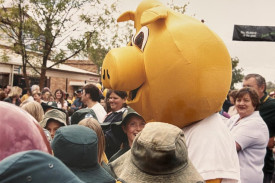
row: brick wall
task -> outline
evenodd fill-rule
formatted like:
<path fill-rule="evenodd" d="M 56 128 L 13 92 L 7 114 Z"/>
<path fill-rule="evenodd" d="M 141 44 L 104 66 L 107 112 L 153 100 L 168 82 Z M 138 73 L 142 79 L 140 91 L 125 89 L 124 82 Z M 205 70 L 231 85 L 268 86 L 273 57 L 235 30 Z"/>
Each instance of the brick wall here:
<path fill-rule="evenodd" d="M 92 61 L 86 60 L 67 60 L 64 64 L 74 67 L 88 71 L 96 73 L 98 73 L 98 69 L 97 65 L 95 65 Z"/>
<path fill-rule="evenodd" d="M 62 89 L 63 91 L 67 91 L 67 93 L 71 96 L 73 96 L 74 91 L 75 91 L 79 88 L 81 88 L 81 86 L 70 86 L 70 81 L 77 81 L 84 82 L 80 80 L 76 80 L 68 79 L 66 80 L 66 78 L 61 78 L 51 77 L 50 80 L 50 89 L 53 94 L 54 94 L 54 92 L 58 89 Z M 67 89 L 66 86 L 66 82 L 67 80 Z"/>
<path fill-rule="evenodd" d="M 61 89 L 65 91 L 66 89 L 66 78 L 62 78 L 52 77 L 50 79 L 50 88 L 52 92 L 53 93 L 54 93 L 56 89 Z"/>
<path fill-rule="evenodd" d="M 74 91 L 75 91 L 79 88 L 81 88 L 81 86 L 71 86 L 69 85 L 70 81 L 76 81 L 85 82 L 81 80 L 74 80 L 63 78 L 50 77 L 50 88 L 53 93 L 54 93 L 56 89 L 63 89 L 61 90 L 66 91 L 72 96 Z M 98 68 L 92 61 L 86 60 L 69 60 L 62 64 L 65 64 L 74 67 L 91 72 L 98 73 Z M 67 89 L 66 86 L 66 80 L 67 82 Z"/>

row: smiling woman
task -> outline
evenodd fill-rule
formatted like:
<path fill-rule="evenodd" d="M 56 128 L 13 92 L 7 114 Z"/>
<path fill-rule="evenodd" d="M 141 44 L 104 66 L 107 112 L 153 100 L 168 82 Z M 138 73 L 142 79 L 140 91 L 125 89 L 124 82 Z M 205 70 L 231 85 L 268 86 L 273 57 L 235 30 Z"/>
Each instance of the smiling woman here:
<path fill-rule="evenodd" d="M 255 90 L 252 89 L 247 87 L 240 90 L 236 95 L 235 103 L 237 111 L 239 114 L 241 119 L 248 116 L 252 114 L 258 106 L 259 104 L 259 99 L 258 95 Z"/>
<path fill-rule="evenodd" d="M 111 110 L 111 112 L 107 114 L 107 115 L 102 124 L 107 125 L 103 123 L 109 122 L 107 123 L 110 124 L 116 122 L 122 121 L 122 117 L 123 113 L 127 108 L 126 102 L 127 94 L 125 91 L 123 91 L 109 90 L 106 96 L 107 100 L 107 105 L 109 105 Z M 108 158 L 108 159 L 119 150 L 120 146 L 122 142 L 113 132 L 111 128 L 107 128 L 109 129 L 104 130 L 106 143 L 106 147 L 105 152 Z"/>
<path fill-rule="evenodd" d="M 263 174 L 262 170 L 264 163 L 264 159 L 266 151 L 267 144 L 269 139 L 269 134 L 268 129 L 265 123 L 261 117 L 259 111 L 255 111 L 259 103 L 259 99 L 258 95 L 255 90 L 251 88 L 246 87 L 239 90 L 236 95 L 235 105 L 238 112 L 238 114 L 233 116 L 229 119 L 227 124 L 235 140 L 236 145 L 236 149 L 238 152 L 240 166 L 241 182 L 246 183 L 257 183 L 263 181 Z"/>

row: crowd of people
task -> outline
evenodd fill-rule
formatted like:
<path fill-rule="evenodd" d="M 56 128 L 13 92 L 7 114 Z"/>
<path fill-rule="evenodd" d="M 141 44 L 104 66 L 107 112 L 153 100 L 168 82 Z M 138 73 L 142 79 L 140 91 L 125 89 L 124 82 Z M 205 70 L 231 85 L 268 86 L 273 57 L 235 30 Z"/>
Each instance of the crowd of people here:
<path fill-rule="evenodd" d="M 59 171 L 64 173 L 63 180 L 53 173 L 45 168 L 49 176 L 44 178 L 46 182 L 55 182 L 54 179 L 64 183 L 66 178 L 72 182 L 176 182 L 201 182 L 206 181 L 204 167 L 209 166 L 202 162 L 198 163 L 194 156 L 199 153 L 197 146 L 201 146 L 205 148 L 205 144 L 192 144 L 191 134 L 195 133 L 195 129 L 188 126 L 181 129 L 169 124 L 157 122 L 146 123 L 143 117 L 126 104 L 127 95 L 125 91 L 108 90 L 105 96 L 100 88 L 93 84 L 89 84 L 75 91 L 75 97 L 71 100 L 64 90 L 58 89 L 53 92 L 46 87 L 40 91 L 39 85 L 33 85 L 22 97 L 22 89 L 16 86 L 5 86 L 0 91 L 0 108 L 1 115 L 5 116 L 0 121 L 2 130 L 9 128 L 7 119 L 12 119 L 17 126 L 28 128 L 26 132 L 10 134 L 4 133 L 1 137 L 2 141 L 9 141 L 13 142 L 16 137 L 27 135 L 36 131 L 47 140 L 45 141 L 30 137 L 29 141 L 39 141 L 40 146 L 21 146 L 13 149 L 7 142 L 7 147 L 0 147 L 2 156 L 0 160 L 0 182 L 17 182 L 23 176 L 30 180 L 40 180 L 37 175 L 42 167 L 37 167 L 36 171 L 24 167 L 29 164 L 48 162 L 54 162 Z M 273 150 L 275 143 L 275 100 L 267 94 L 265 79 L 258 74 L 248 74 L 243 81 L 243 89 L 229 91 L 227 102 L 231 105 L 222 109 L 221 115 L 217 114 L 209 119 L 204 119 L 206 125 L 219 125 L 232 138 L 236 148 L 233 152 L 223 149 L 218 153 L 236 154 L 238 158 L 239 176 L 227 174 L 227 181 L 231 182 L 254 183 L 273 183 L 274 163 Z M 23 111 L 22 117 L 14 118 L 14 114 L 9 111 L 13 110 Z M 223 159 L 225 167 L 232 162 Z M 223 182 L 223 178 L 217 177 L 216 182 Z M 26 169 L 16 176 L 14 172 Z M 202 137 L 207 132 L 199 131 Z M 19 126 L 28 122 L 32 125 Z M 8 154 L 3 152 L 11 149 Z M 54 157 L 47 155 L 52 153 Z M 227 172 L 219 172 L 225 175 Z M 215 162 L 210 166 L 215 166 Z M 214 119 L 217 123 L 213 124 Z M 39 125 L 35 127 L 34 123 Z"/>

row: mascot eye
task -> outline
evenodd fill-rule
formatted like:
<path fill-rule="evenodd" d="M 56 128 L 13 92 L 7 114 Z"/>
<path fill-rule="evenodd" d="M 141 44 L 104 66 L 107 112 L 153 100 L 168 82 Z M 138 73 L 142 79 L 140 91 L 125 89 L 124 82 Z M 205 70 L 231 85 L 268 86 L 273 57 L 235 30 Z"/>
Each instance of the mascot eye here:
<path fill-rule="evenodd" d="M 132 43 L 136 45 L 138 47 L 143 51 L 148 39 L 149 31 L 149 29 L 145 26 L 143 27 L 142 27 L 135 37 L 133 37 Z"/>

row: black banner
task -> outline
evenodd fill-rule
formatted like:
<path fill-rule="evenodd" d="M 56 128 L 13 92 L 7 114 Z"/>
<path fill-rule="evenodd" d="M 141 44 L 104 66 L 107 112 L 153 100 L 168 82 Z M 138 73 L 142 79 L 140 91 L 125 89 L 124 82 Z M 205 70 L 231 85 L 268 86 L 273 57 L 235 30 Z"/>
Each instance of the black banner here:
<path fill-rule="evenodd" d="M 240 41 L 271 41 L 275 42 L 275 26 L 258 26 L 240 25 L 234 25 L 233 40 Z"/>

